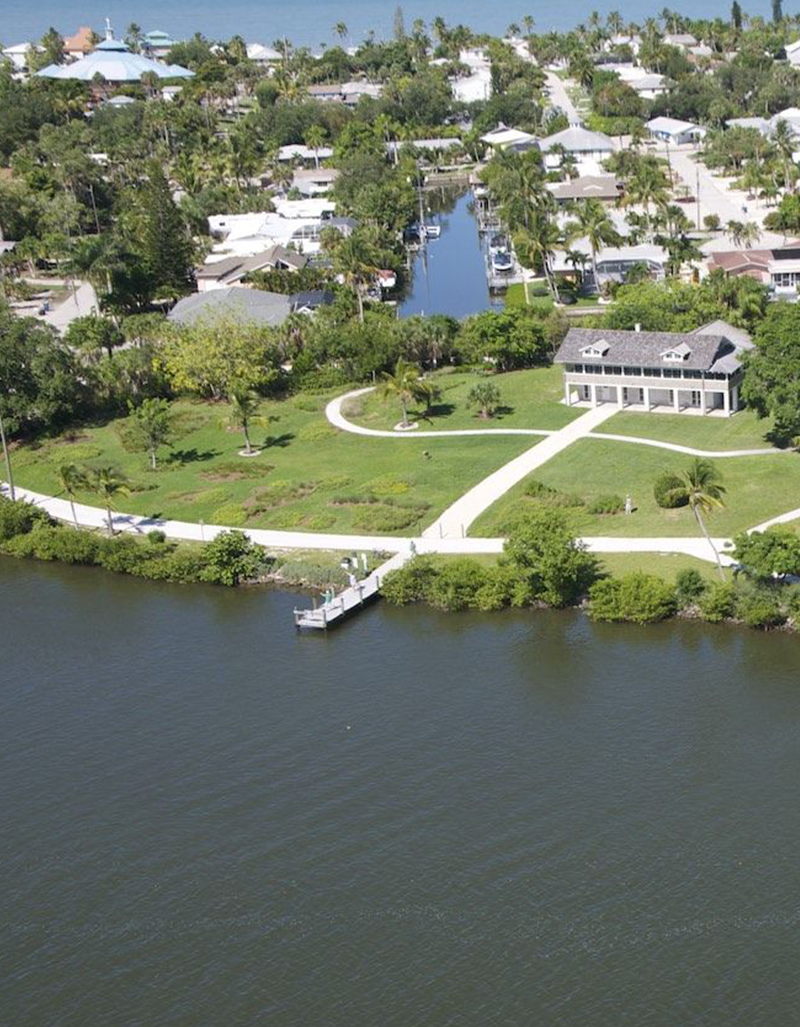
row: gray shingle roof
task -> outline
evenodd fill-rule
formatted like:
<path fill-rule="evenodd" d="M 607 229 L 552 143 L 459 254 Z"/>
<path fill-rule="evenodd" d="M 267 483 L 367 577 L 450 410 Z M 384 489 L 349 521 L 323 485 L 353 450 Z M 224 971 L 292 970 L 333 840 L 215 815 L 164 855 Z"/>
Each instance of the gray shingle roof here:
<path fill-rule="evenodd" d="M 556 363 L 589 363 L 609 366 L 673 367 L 704 371 L 718 370 L 730 373 L 739 367 L 734 345 L 721 334 L 689 334 L 658 332 L 641 332 L 571 328 L 554 358 Z M 685 346 L 689 352 L 685 359 L 678 361 L 665 361 L 664 352 Z M 603 355 L 587 357 L 581 352 L 585 347 L 602 342 L 609 346 Z M 715 366 L 723 357 L 725 361 L 724 366 Z"/>
<path fill-rule="evenodd" d="M 178 324 L 192 325 L 204 320 L 231 320 L 245 323 L 276 326 L 282 324 L 291 312 L 292 306 L 289 297 L 264 291 L 232 286 L 190 295 L 179 301 L 168 315 L 169 320 Z"/>

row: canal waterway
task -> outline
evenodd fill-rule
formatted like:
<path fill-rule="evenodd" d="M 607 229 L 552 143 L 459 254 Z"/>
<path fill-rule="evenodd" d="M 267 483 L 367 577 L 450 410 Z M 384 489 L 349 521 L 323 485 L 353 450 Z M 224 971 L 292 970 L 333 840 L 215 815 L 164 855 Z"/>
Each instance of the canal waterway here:
<path fill-rule="evenodd" d="M 798 992 L 800 701 L 797 638 L 688 624 L 646 628 L 599 626 L 574 613 L 442 614 L 379 604 L 329 636 L 302 637 L 291 628 L 292 593 L 168 586 L 83 569 L 0 560 L 0 790 L 3 826 L 0 835 L 0 1022 L 18 1027 L 207 1027 L 306 1027 L 578 1025 L 582 1027 L 788 1024 L 795 1021 Z"/>
<path fill-rule="evenodd" d="M 419 314 L 444 314 L 461 318 L 496 305 L 503 306 L 503 297 L 493 301 L 488 290 L 485 259 L 477 221 L 472 212 L 472 193 L 449 188 L 444 190 L 425 190 L 424 197 L 429 211 L 428 220 L 441 225 L 441 234 L 414 253 L 411 277 L 406 296 L 400 305 L 400 315 L 404 317 Z"/>

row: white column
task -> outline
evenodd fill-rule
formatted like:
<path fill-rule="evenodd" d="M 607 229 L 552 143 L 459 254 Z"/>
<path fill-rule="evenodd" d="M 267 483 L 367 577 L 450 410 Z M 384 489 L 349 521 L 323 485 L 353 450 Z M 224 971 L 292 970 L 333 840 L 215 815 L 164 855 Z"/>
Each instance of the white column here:
<path fill-rule="evenodd" d="M 740 387 L 736 386 L 732 391 L 732 412 L 737 412 L 740 408 Z"/>
<path fill-rule="evenodd" d="M 591 391 L 591 403 L 592 407 L 597 407 L 598 403 L 597 398 L 597 385 L 593 383 L 590 387 Z"/>
<path fill-rule="evenodd" d="M 706 394 L 704 386 L 700 391 L 700 404 L 701 414 L 704 415 L 707 413 Z"/>
<path fill-rule="evenodd" d="M 565 399 L 565 404 L 570 407 L 571 403 L 570 383 L 565 379 L 564 387 Z"/>
<path fill-rule="evenodd" d="M 730 416 L 731 411 L 730 408 L 730 397 L 729 386 L 726 381 L 723 391 L 723 407 L 725 416 Z"/>
<path fill-rule="evenodd" d="M 624 406 L 624 398 L 623 386 L 619 385 L 617 387 L 617 405 L 621 410 Z"/>
<path fill-rule="evenodd" d="M 673 391 L 673 400 L 675 412 L 680 412 L 680 390 L 676 387 Z"/>
<path fill-rule="evenodd" d="M 643 387 L 644 404 L 647 412 L 650 412 L 652 408 L 651 405 L 650 391 L 650 387 Z"/>

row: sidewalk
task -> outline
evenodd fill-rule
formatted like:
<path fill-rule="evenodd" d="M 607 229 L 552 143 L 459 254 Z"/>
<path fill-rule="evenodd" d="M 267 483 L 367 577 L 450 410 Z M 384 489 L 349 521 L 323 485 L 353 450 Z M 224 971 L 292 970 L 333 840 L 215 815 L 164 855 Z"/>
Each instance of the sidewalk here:
<path fill-rule="evenodd" d="M 593 429 L 618 412 L 616 405 L 607 404 L 592 409 L 511 461 L 472 488 L 446 510 L 422 535 L 427 538 L 458 538 L 466 536 L 469 527 L 483 512 L 510 489 L 537 468 L 580 439 L 588 435 Z"/>

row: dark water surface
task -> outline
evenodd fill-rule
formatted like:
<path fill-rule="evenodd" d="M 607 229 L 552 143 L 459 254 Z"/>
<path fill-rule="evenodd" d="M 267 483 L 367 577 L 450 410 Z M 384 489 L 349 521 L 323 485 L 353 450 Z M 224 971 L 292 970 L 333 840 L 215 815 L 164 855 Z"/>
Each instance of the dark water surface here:
<path fill-rule="evenodd" d="M 77 569 L 4 561 L 0 563 L 2 654 L 0 692 L 0 921 L 3 929 L 0 1023 L 17 1027 L 235 1027 L 515 1025 L 783 1025 L 797 1022 L 798 984 L 800 711 L 800 644 L 796 639 L 687 625 L 640 630 L 596 626 L 573 614 L 445 615 L 378 605 L 329 637 L 298 637 L 291 626 L 292 594 L 159 586 Z"/>

